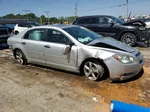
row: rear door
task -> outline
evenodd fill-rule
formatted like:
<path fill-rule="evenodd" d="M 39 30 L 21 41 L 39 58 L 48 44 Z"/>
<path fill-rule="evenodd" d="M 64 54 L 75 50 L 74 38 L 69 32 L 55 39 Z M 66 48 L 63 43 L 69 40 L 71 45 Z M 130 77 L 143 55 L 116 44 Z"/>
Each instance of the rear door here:
<path fill-rule="evenodd" d="M 45 62 L 44 52 L 45 46 L 44 48 L 45 42 L 45 31 L 47 30 L 43 29 L 36 29 L 28 31 L 22 39 L 21 42 L 23 49 L 26 54 L 27 59 L 32 62 L 40 64 L 44 64 Z"/>
<path fill-rule="evenodd" d="M 98 32 L 99 26 L 99 19 L 96 17 L 89 17 L 87 18 L 85 23 L 86 27 L 87 28 L 95 32 Z"/>
<path fill-rule="evenodd" d="M 78 20 L 76 24 L 77 24 L 81 26 L 85 27 L 95 32 L 97 32 L 99 28 L 99 21 L 98 17 L 85 17 L 87 18 L 82 18 Z"/>

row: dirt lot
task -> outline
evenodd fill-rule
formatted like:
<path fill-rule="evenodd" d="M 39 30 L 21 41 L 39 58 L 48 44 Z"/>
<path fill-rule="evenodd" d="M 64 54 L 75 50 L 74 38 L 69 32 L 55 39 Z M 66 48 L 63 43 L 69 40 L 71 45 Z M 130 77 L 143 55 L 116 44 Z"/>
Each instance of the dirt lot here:
<path fill-rule="evenodd" d="M 124 82 L 111 82 L 109 79 L 98 82 L 91 81 L 87 79 L 87 78 L 83 76 L 79 76 L 78 74 L 69 73 L 49 68 L 37 66 L 38 65 L 32 65 L 22 66 L 17 63 L 14 59 L 9 49 L 4 50 L 0 50 L 0 112 L 35 112 L 33 111 L 40 112 L 108 112 L 108 108 L 109 102 L 113 99 L 141 105 L 143 106 L 150 107 L 150 53 L 150 48 L 140 48 L 141 52 L 143 53 L 145 58 L 146 58 L 144 68 L 144 74 L 140 74 L 136 77 Z M 92 99 L 95 98 L 95 100 Z"/>

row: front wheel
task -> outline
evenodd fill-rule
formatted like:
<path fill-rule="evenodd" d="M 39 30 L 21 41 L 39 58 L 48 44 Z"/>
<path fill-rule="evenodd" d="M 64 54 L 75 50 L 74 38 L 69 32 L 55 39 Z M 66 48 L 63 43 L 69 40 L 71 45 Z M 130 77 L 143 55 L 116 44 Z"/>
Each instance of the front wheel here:
<path fill-rule="evenodd" d="M 136 44 L 137 40 L 136 36 L 132 33 L 126 33 L 122 35 L 121 38 L 121 42 L 122 42 L 128 45 L 133 46 Z"/>
<path fill-rule="evenodd" d="M 83 73 L 86 74 L 84 75 L 88 77 L 88 79 L 96 81 L 102 78 L 104 74 L 104 69 L 102 65 L 96 60 L 90 60 L 86 62 L 85 62 L 83 66 Z"/>

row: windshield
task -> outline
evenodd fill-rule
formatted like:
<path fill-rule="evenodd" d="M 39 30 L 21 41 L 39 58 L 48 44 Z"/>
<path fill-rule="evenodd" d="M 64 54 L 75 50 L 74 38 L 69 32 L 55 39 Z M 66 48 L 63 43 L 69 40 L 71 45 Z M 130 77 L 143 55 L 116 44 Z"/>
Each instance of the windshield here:
<path fill-rule="evenodd" d="M 71 27 L 69 28 L 64 28 L 65 31 L 75 38 L 75 39 L 84 44 L 87 44 L 94 40 L 98 38 L 102 38 L 102 36 L 94 32 L 83 27 Z"/>
<path fill-rule="evenodd" d="M 117 23 L 121 24 L 126 23 L 120 19 L 113 17 L 110 18 Z"/>

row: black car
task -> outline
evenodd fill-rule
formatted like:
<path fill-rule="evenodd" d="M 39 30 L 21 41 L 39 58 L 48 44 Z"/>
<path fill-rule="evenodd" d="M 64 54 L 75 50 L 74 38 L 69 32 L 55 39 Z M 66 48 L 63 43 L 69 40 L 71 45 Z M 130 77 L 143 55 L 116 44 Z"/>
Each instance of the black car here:
<path fill-rule="evenodd" d="M 85 27 L 98 33 L 104 36 L 107 36 L 112 37 L 125 43 L 129 45 L 133 46 L 138 42 L 136 41 L 144 42 L 146 43 L 149 39 L 149 35 L 148 31 L 145 26 L 147 25 L 141 21 L 137 21 L 125 23 L 125 22 L 119 19 L 112 16 L 102 15 L 98 15 L 96 16 L 86 16 L 77 18 L 73 23 L 73 24 L 78 25 L 84 26 Z"/>
<path fill-rule="evenodd" d="M 0 44 L 5 43 L 7 43 L 7 39 L 9 38 L 11 33 L 11 29 L 8 27 L 4 25 L 0 25 Z"/>

